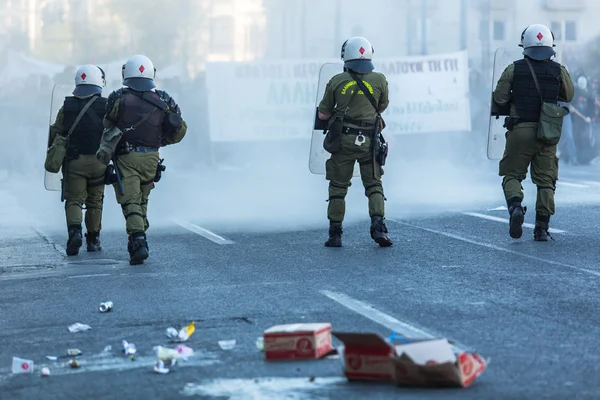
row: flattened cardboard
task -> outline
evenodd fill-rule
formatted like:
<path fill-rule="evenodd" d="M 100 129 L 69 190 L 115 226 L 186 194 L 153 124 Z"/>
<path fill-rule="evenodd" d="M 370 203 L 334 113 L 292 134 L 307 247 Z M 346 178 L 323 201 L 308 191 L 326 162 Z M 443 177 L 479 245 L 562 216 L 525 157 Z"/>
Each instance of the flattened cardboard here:
<path fill-rule="evenodd" d="M 402 386 L 439 387 L 466 387 L 472 384 L 475 380 L 486 368 L 486 363 L 479 355 L 475 354 L 461 353 L 458 357 L 456 364 L 448 362 L 439 364 L 417 365 L 405 354 L 399 357 L 392 358 L 392 362 L 394 366 L 394 381 L 397 385 Z"/>
<path fill-rule="evenodd" d="M 451 344 L 445 339 L 410 339 L 408 344 L 391 345 L 379 335 L 368 333 L 332 332 L 333 335 L 344 343 L 344 373 L 348 380 L 370 380 L 389 381 L 401 386 L 444 387 L 466 387 L 472 384 L 475 380 L 486 369 L 487 361 L 477 354 L 463 353 L 456 355 L 451 351 Z M 412 354 L 424 364 L 416 363 L 408 354 Z M 428 343 L 432 344 L 430 350 L 426 348 Z M 435 361 L 436 358 L 444 362 Z"/>
<path fill-rule="evenodd" d="M 274 326 L 263 332 L 265 357 L 266 361 L 287 360 L 317 359 L 330 354 L 333 349 L 331 337 L 331 324 L 327 323 L 318 323 L 306 324 L 300 323 Z"/>

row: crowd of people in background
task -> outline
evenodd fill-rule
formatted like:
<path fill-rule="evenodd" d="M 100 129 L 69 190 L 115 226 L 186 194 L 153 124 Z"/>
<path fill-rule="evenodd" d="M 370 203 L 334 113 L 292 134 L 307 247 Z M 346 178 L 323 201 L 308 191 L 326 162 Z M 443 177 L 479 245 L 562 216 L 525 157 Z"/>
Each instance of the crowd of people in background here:
<path fill-rule="evenodd" d="M 592 162 L 600 153 L 600 141 L 596 138 L 600 132 L 600 78 L 587 76 L 582 69 L 570 71 L 575 87 L 575 95 L 571 103 L 567 105 L 571 111 L 564 119 L 562 136 L 559 145 L 560 159 L 565 163 L 573 165 L 586 165 Z"/>

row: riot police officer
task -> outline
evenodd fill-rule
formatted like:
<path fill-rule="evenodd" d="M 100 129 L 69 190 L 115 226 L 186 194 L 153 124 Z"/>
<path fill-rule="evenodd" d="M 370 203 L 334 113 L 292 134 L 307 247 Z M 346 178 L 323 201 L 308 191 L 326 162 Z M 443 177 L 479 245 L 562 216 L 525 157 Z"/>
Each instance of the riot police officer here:
<path fill-rule="evenodd" d="M 111 157 L 119 179 L 113 185 L 126 222 L 126 230 L 129 236 L 128 249 L 130 256 L 130 265 L 142 264 L 149 254 L 146 232 L 149 227 L 147 212 L 149 194 L 160 177 L 160 169 L 159 148 L 182 140 L 187 130 L 187 124 L 183 121 L 179 107 L 173 98 L 165 91 L 156 89 L 154 81 L 156 70 L 151 60 L 144 55 L 137 55 L 128 59 L 122 68 L 123 88 L 116 90 L 109 95 L 104 119 L 105 137 L 116 131 L 121 135 L 113 156 L 104 152 L 102 143 L 97 155 L 106 165 Z"/>
<path fill-rule="evenodd" d="M 336 75 L 328 82 L 323 98 L 318 106 L 318 115 L 319 119 L 328 121 L 328 136 L 337 137 L 334 141 L 338 141 L 338 148 L 327 150 L 332 154 L 326 163 L 326 178 L 329 182 L 329 201 L 327 213 L 330 222 L 329 231 L 329 238 L 324 245 L 328 247 L 341 247 L 342 225 L 345 214 L 345 197 L 350 186 L 356 161 L 360 166 L 360 173 L 369 205 L 369 214 L 371 218 L 370 235 L 382 247 L 392 246 L 384 219 L 384 196 L 381 178 L 383 173 L 379 158 L 374 156 L 373 145 L 377 151 L 381 143 L 375 129 L 377 120 L 383 127 L 383 121 L 379 119 L 380 115 L 389 105 L 389 91 L 386 77 L 381 73 L 373 72 L 374 68 L 372 61 L 373 48 L 368 40 L 362 37 L 352 37 L 342 45 L 341 57 L 344 62 L 344 72 Z"/>
<path fill-rule="evenodd" d="M 571 102 L 574 92 L 573 84 L 566 68 L 551 59 L 555 54 L 554 48 L 554 35 L 545 25 L 535 24 L 525 29 L 520 37 L 524 58 L 509 65 L 503 72 L 493 93 L 494 102 L 503 107 L 510 106 L 510 115 L 506 123 L 507 130 L 505 152 L 499 164 L 499 175 L 503 177 L 502 185 L 510 216 L 509 233 L 512 238 L 521 238 L 526 208 L 522 207 L 523 195 L 521 183 L 526 177 L 528 167 L 531 165 L 531 176 L 533 183 L 537 186 L 536 217 L 534 232 L 534 241 L 547 241 L 550 217 L 555 213 L 554 195 L 558 176 L 558 159 L 556 155 L 556 144 L 548 144 L 538 139 L 537 134 L 542 102 L 556 104 L 560 101 Z M 539 93 L 534 77 L 534 72 L 539 84 Z"/>
<path fill-rule="evenodd" d="M 72 96 L 66 97 L 62 106 L 58 112 L 55 123 L 50 127 L 50 143 L 59 135 L 66 138 L 67 147 L 63 169 L 65 209 L 68 231 L 66 250 L 67 255 L 72 256 L 77 255 L 82 244 L 82 223 L 83 215 L 82 208 L 85 203 L 86 210 L 85 216 L 87 251 L 92 252 L 101 250 L 99 237 L 101 228 L 106 166 L 96 159 L 95 154 L 101 140 L 103 129 L 102 121 L 105 111 L 107 99 L 101 96 L 105 81 L 104 70 L 94 65 L 84 65 L 75 72 L 75 88 Z"/>

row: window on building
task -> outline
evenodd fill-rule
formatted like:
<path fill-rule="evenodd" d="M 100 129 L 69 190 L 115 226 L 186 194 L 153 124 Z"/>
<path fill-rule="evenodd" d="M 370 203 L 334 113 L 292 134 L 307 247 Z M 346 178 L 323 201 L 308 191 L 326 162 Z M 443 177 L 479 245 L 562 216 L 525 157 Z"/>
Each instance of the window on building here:
<path fill-rule="evenodd" d="M 565 40 L 570 41 L 576 41 L 577 39 L 577 27 L 576 22 L 572 21 L 566 21 L 565 24 Z"/>
<path fill-rule="evenodd" d="M 553 21 L 550 25 L 550 29 L 554 35 L 555 42 L 556 41 L 562 40 L 562 23 L 557 21 Z"/>
<path fill-rule="evenodd" d="M 504 41 L 505 39 L 505 22 L 503 21 L 493 21 L 493 40 L 496 41 Z"/>
<path fill-rule="evenodd" d="M 233 36 L 234 30 L 234 22 L 232 16 L 220 16 L 218 17 L 212 17 L 210 25 L 210 45 L 211 53 L 220 54 L 232 54 L 234 49 L 234 40 Z"/>

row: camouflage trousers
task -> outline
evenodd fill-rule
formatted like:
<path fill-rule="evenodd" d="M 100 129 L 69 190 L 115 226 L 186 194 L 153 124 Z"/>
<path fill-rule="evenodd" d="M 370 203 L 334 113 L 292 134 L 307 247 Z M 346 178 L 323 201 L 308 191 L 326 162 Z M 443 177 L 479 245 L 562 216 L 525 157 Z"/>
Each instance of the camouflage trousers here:
<path fill-rule="evenodd" d="M 68 161 L 67 175 L 64 178 L 66 183 L 65 190 L 65 209 L 67 225 L 70 228 L 82 229 L 83 213 L 82 209 L 85 204 L 86 209 L 85 216 L 85 223 L 87 232 L 96 233 L 101 230 L 101 226 L 105 185 L 105 176 L 106 166 L 96 159 L 95 155 L 79 155 L 78 158 Z"/>
<path fill-rule="evenodd" d="M 329 222 L 343 222 L 346 209 L 345 198 L 351 183 L 356 162 L 359 163 L 361 179 L 368 199 L 370 217 L 378 216 L 383 217 L 385 212 L 383 188 L 381 178 L 384 170 L 376 163 L 375 172 L 370 148 L 371 140 L 367 135 L 361 145 L 355 144 L 357 134 L 342 134 L 340 151 L 332 155 L 326 162 L 326 178 L 329 182 L 329 202 L 327 212 Z"/>
<path fill-rule="evenodd" d="M 556 145 L 548 145 L 541 142 L 537 139 L 537 123 L 522 123 L 515 126 L 513 130 L 506 132 L 506 145 L 503 157 L 499 164 L 499 175 L 503 177 L 502 186 L 507 203 L 513 200 L 523 201 L 524 195 L 521 183 L 526 177 L 528 168 L 531 164 L 531 175 L 532 181 L 537 187 L 536 214 L 550 216 L 555 214 L 555 206 L 554 197 L 556 185 L 558 178 L 558 158 L 556 154 Z"/>
<path fill-rule="evenodd" d="M 117 202 L 121 205 L 122 211 L 126 221 L 126 230 L 129 235 L 146 232 L 149 227 L 149 223 L 147 215 L 147 211 L 149 195 L 151 191 L 155 186 L 153 180 L 156 174 L 157 167 L 159 160 L 159 152 L 153 152 L 145 153 L 144 152 L 131 152 L 126 154 L 117 156 L 118 167 L 121 177 L 124 189 L 124 194 L 120 195 L 118 184 L 114 182 L 113 186 L 115 190 Z"/>

